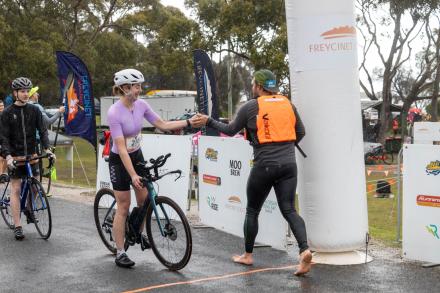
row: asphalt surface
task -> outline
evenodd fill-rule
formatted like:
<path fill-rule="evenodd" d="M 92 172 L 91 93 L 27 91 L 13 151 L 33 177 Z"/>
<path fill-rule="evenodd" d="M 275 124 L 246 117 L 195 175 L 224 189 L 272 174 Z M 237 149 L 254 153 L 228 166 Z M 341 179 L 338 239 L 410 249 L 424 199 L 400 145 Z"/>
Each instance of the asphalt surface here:
<path fill-rule="evenodd" d="M 293 247 L 289 253 L 268 248 L 259 248 L 255 250 L 255 264 L 247 268 L 230 262 L 231 255 L 242 251 L 242 239 L 213 229 L 192 229 L 194 247 L 192 257 L 186 268 L 179 272 L 170 272 L 161 265 L 150 250 L 142 252 L 139 247 L 131 247 L 128 252 L 137 265 L 132 269 L 123 269 L 115 266 L 113 256 L 109 254 L 99 238 L 94 223 L 91 203 L 84 204 L 53 198 L 51 204 L 54 224 L 51 238 L 47 241 L 40 239 L 33 225 L 24 226 L 26 238 L 22 243 L 14 240 L 12 232 L 0 221 L 0 292 L 123 292 L 127 291 L 144 292 L 151 286 L 164 285 L 164 287 L 150 290 L 154 292 L 341 292 L 440 292 L 440 268 L 422 268 L 420 263 L 405 262 L 377 258 L 369 264 L 350 266 L 338 266 L 314 265 L 313 270 L 307 277 L 295 277 L 291 266 L 297 262 L 297 250 Z"/>

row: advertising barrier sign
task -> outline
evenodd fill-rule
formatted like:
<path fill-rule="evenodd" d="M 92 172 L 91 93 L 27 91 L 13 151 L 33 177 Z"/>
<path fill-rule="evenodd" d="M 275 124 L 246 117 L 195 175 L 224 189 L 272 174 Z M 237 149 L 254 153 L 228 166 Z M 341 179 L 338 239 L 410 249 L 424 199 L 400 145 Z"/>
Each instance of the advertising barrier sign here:
<path fill-rule="evenodd" d="M 403 158 L 404 158 L 403 181 L 403 254 L 405 258 L 416 260 L 436 263 L 440 263 L 440 146 L 432 145 L 404 145 Z"/>
<path fill-rule="evenodd" d="M 168 153 L 172 154 L 163 167 L 159 169 L 159 174 L 178 169 L 182 170 L 182 176 L 179 180 L 175 181 L 177 175 L 169 175 L 156 182 L 158 185 L 159 195 L 165 195 L 173 200 L 185 211 L 188 209 L 188 192 L 190 185 L 190 178 L 191 172 L 190 167 L 192 147 L 192 136 L 160 135 L 142 134 L 142 150 L 145 161 Z M 110 177 L 108 164 L 101 155 L 103 146 L 99 145 L 99 151 L 98 156 L 97 191 L 101 188 L 112 188 Z M 131 209 L 136 206 L 136 200 L 132 188 Z"/>
<path fill-rule="evenodd" d="M 253 163 L 252 149 L 247 141 L 240 139 L 202 136 L 199 141 L 199 215 L 202 223 L 243 238 L 243 225 L 245 218 L 247 200 L 246 193 L 246 183 Z M 275 194 L 272 189 L 261 211 L 259 218 L 259 232 L 256 241 L 265 244 L 270 245 L 278 249 L 285 249 L 286 241 L 287 224 L 279 210 Z"/>

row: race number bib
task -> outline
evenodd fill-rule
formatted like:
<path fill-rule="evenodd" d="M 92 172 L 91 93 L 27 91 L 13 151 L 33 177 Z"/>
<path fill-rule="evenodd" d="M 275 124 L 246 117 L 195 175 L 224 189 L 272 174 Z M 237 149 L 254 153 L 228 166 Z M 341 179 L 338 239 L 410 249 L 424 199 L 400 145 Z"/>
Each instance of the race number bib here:
<path fill-rule="evenodd" d="M 140 133 L 139 134 L 133 137 L 129 137 L 125 138 L 127 151 L 130 153 L 139 149 L 141 146 L 142 137 Z"/>

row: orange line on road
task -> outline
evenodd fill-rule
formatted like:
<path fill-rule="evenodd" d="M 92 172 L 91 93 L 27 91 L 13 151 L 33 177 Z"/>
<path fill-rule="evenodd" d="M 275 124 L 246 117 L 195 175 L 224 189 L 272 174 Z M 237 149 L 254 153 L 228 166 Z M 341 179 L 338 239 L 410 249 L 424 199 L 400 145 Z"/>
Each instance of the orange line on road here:
<path fill-rule="evenodd" d="M 193 280 L 162 284 L 133 290 L 123 292 L 126 293 L 131 293 L 144 292 L 156 289 L 164 288 L 169 287 L 181 285 L 193 284 L 198 283 L 223 279 L 239 276 L 248 275 L 262 272 L 271 271 L 281 270 L 292 269 L 296 267 L 294 264 L 289 266 L 270 268 L 257 269 L 249 271 L 229 274 L 217 276 L 198 279 Z"/>

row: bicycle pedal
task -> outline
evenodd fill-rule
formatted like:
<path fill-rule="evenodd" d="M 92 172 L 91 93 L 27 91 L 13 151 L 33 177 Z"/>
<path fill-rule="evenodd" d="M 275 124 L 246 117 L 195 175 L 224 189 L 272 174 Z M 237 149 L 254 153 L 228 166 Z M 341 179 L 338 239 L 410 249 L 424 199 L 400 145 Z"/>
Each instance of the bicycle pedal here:
<path fill-rule="evenodd" d="M 151 245 L 147 242 L 146 244 L 143 240 L 141 243 L 141 250 L 143 251 L 147 249 L 151 249 Z"/>
<path fill-rule="evenodd" d="M 150 243 L 148 241 L 146 236 L 144 235 L 140 236 L 140 239 L 138 239 L 137 243 L 139 243 L 141 247 L 142 252 L 143 251 L 147 249 L 150 249 L 151 247 Z"/>

